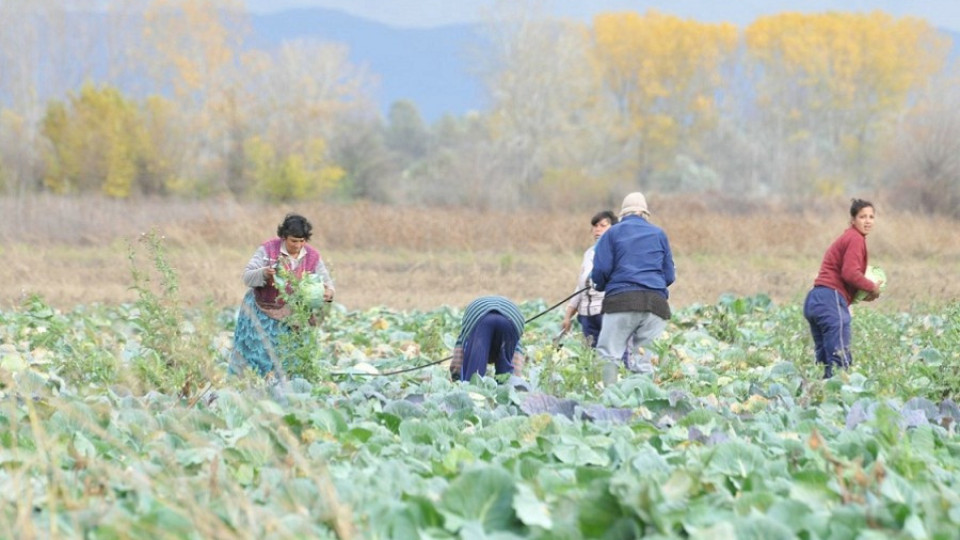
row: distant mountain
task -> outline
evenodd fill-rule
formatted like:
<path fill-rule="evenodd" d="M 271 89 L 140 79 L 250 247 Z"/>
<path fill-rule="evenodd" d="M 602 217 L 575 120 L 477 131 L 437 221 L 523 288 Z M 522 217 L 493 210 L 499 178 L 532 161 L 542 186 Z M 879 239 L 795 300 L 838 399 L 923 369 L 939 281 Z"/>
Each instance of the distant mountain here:
<path fill-rule="evenodd" d="M 312 7 L 264 13 L 251 13 L 250 46 L 268 50 L 276 48 L 285 41 L 307 39 L 341 43 L 349 47 L 351 62 L 365 67 L 379 79 L 376 96 L 381 113 L 386 114 L 393 102 L 404 99 L 414 102 L 426 122 L 433 122 L 445 114 L 457 116 L 486 108 L 485 95 L 480 81 L 471 71 L 476 59 L 485 49 L 480 25 L 476 23 L 413 28 L 393 26 L 333 9 Z M 109 42 L 105 40 L 85 45 L 82 37 L 109 35 L 108 26 L 113 22 L 101 12 L 75 12 L 62 33 L 67 44 L 76 41 L 75 51 L 83 51 L 72 65 L 57 66 L 56 76 L 40 72 L 37 79 L 42 82 L 38 90 L 40 99 L 56 98 L 88 78 L 103 80 L 109 77 Z M 155 92 L 141 76 L 132 75 L 111 82 L 134 95 Z M 940 29 L 952 39 L 951 60 L 960 60 L 960 32 Z M 6 97 L 0 94 L 0 104 Z"/>
<path fill-rule="evenodd" d="M 956 60 L 960 55 L 960 32 L 942 29 L 939 30 L 947 35 L 952 39 L 953 43 L 950 52 L 950 59 Z"/>
<path fill-rule="evenodd" d="M 379 77 L 377 100 L 384 115 L 394 101 L 405 99 L 414 102 L 425 120 L 431 123 L 445 114 L 460 116 L 472 110 L 481 110 L 485 107 L 483 91 L 479 80 L 470 71 L 470 56 L 483 50 L 483 40 L 479 33 L 479 25 L 461 24 L 423 28 L 395 27 L 332 9 L 316 8 L 300 8 L 269 13 L 251 14 L 253 30 L 252 43 L 255 47 L 269 49 L 287 40 L 310 39 L 343 43 L 349 47 L 351 60 L 354 64 L 367 66 L 372 73 Z M 960 33 L 948 30 L 941 30 L 953 39 L 951 58 L 960 57 Z"/>
<path fill-rule="evenodd" d="M 483 107 L 482 87 L 476 77 L 469 72 L 469 56 L 482 48 L 483 41 L 476 26 L 467 24 L 418 29 L 396 28 L 333 10 L 317 8 L 306 8 L 251 16 L 252 29 L 251 44 L 257 48 L 271 49 L 288 40 L 307 39 L 343 43 L 349 47 L 351 61 L 357 65 L 364 65 L 379 78 L 378 101 L 384 114 L 393 102 L 404 99 L 414 101 L 426 121 L 431 122 L 448 113 L 458 116 Z"/>

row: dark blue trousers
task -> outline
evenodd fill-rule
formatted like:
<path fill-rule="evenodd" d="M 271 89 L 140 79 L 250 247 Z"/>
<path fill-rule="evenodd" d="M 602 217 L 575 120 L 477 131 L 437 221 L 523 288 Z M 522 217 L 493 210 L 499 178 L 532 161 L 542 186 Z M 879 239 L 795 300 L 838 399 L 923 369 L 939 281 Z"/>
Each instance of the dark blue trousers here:
<path fill-rule="evenodd" d="M 602 314 L 589 316 L 579 315 L 577 318 L 583 333 L 587 340 L 594 349 L 597 345 L 598 339 L 602 323 Z"/>
<path fill-rule="evenodd" d="M 835 367 L 846 368 L 852 364 L 852 356 L 850 351 L 851 331 L 851 317 L 847 302 L 842 294 L 832 288 L 817 286 L 808 293 L 804 305 L 804 315 L 809 324 L 814 342 L 816 361 L 825 366 L 825 377 L 831 377 Z"/>
<path fill-rule="evenodd" d="M 474 373 L 485 376 L 488 363 L 495 363 L 496 374 L 513 373 L 513 356 L 520 338 L 514 325 L 507 317 L 496 312 L 491 312 L 481 318 L 471 333 L 465 340 L 463 346 L 463 363 L 461 373 L 461 380 L 468 382 Z"/>

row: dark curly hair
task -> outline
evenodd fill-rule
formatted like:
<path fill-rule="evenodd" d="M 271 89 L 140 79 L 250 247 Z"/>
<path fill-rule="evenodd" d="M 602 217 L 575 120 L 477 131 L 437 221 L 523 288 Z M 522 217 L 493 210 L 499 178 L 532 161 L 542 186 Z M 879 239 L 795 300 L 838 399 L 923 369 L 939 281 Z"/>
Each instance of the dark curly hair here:
<path fill-rule="evenodd" d="M 293 237 L 294 238 L 302 238 L 309 241 L 312 234 L 312 226 L 308 220 L 299 214 L 293 213 L 289 213 L 285 217 L 282 223 L 278 226 L 277 235 L 281 238 Z"/>
<path fill-rule="evenodd" d="M 871 202 L 861 199 L 855 198 L 851 200 L 850 214 L 851 218 L 855 218 L 863 208 L 875 208 Z"/>
<path fill-rule="evenodd" d="M 611 226 L 618 223 L 618 218 L 612 211 L 608 210 L 604 210 L 594 215 L 591 220 L 591 225 L 595 226 L 599 223 L 604 219 L 608 220 Z"/>

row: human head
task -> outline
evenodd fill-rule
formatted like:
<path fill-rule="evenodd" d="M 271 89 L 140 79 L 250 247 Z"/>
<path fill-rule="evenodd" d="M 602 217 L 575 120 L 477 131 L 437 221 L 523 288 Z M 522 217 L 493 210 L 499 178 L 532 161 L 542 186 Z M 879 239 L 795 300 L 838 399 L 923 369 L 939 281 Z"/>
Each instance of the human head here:
<path fill-rule="evenodd" d="M 618 219 L 616 215 L 610 210 L 604 210 L 594 215 L 591 219 L 591 225 L 594 226 L 598 225 L 604 219 L 608 220 L 611 226 L 617 223 Z"/>
<path fill-rule="evenodd" d="M 875 218 L 875 209 L 871 202 L 861 199 L 852 199 L 850 209 L 851 221 L 851 225 L 864 236 L 868 235 L 872 229 Z"/>
<path fill-rule="evenodd" d="M 310 240 L 312 233 L 312 226 L 308 220 L 299 214 L 293 213 L 289 213 L 285 217 L 282 223 L 278 226 L 277 235 L 281 238 L 286 238 L 291 237 L 306 240 Z"/>
<path fill-rule="evenodd" d="M 642 217 L 649 217 L 649 213 L 645 196 L 640 192 L 632 192 L 625 197 L 623 201 L 620 213 L 620 217 L 621 219 L 630 214 L 636 214 Z"/>
<path fill-rule="evenodd" d="M 868 207 L 873 208 L 873 204 L 871 202 L 861 199 L 855 198 L 851 200 L 850 214 L 851 218 L 855 218 L 859 213 L 862 209 Z"/>
<path fill-rule="evenodd" d="M 594 215 L 591 220 L 592 232 L 595 240 L 599 239 L 610 227 L 618 222 L 618 219 L 612 211 L 608 210 L 604 210 Z"/>

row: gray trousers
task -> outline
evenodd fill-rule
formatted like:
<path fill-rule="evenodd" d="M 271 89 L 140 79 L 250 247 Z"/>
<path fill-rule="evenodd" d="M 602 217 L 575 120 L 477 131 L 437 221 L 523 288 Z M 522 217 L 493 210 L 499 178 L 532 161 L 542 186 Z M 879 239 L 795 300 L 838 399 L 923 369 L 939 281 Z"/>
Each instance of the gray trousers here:
<path fill-rule="evenodd" d="M 652 373 L 651 354 L 646 346 L 660 335 L 667 326 L 666 320 L 649 312 L 604 313 L 602 325 L 598 340 L 597 351 L 600 356 L 609 363 L 618 363 L 626 350 L 630 348 L 629 362 L 626 367 L 632 371 L 643 373 Z M 643 356 L 637 354 L 637 347 L 645 347 Z"/>

